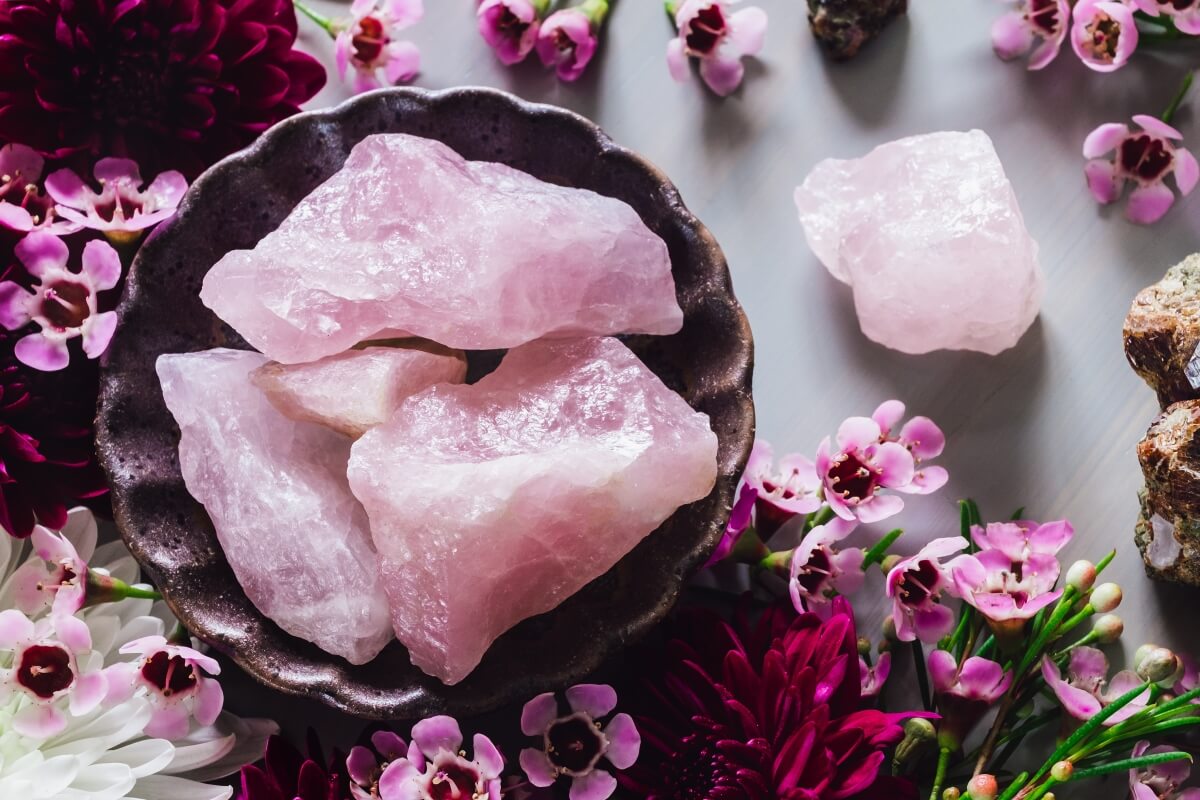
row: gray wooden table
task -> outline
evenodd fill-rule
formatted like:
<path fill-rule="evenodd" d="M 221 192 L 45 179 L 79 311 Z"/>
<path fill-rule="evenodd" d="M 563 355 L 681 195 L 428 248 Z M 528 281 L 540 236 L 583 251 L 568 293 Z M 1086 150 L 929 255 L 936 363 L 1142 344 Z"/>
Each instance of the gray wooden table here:
<path fill-rule="evenodd" d="M 576 85 L 561 84 L 534 62 L 504 69 L 477 35 L 470 0 L 426 0 L 426 19 L 409 32 L 422 49 L 423 67 L 417 86 L 487 85 L 573 109 L 597 121 L 615 140 L 644 154 L 672 177 L 692 211 L 710 227 L 728 257 L 737 293 L 749 315 L 758 349 L 755 386 L 760 434 L 782 451 L 809 451 L 848 414 L 869 414 L 879 401 L 896 396 L 945 427 L 950 484 L 936 496 L 912 499 L 896 522 L 910 531 L 901 542 L 906 548 L 957 530 L 956 498 L 970 496 L 996 518 L 1024 505 L 1035 518 L 1069 518 L 1079 531 L 1065 558 L 1119 554 L 1108 576 L 1124 586 L 1128 650 L 1147 639 L 1200 651 L 1194 612 L 1200 593 L 1149 583 L 1132 542 L 1140 477 L 1134 447 L 1157 410 L 1153 395 L 1127 367 L 1121 348 L 1121 323 L 1134 294 L 1200 245 L 1200 196 L 1177 208 L 1155 228 L 1139 228 L 1095 204 L 1084 187 L 1080 149 L 1085 134 L 1101 122 L 1161 111 L 1175 90 L 1188 53 L 1143 57 L 1111 77 L 1087 71 L 1069 51 L 1040 75 L 997 60 L 990 50 L 989 25 L 1006 6 L 986 0 L 914 0 L 910 13 L 847 65 L 825 61 L 808 32 L 801 0 L 757 0 L 772 19 L 761 61 L 750 63 L 742 92 L 723 101 L 708 94 L 698 81 L 677 85 L 669 76 L 663 56 L 671 31 L 658 0 L 617 0 L 598 59 Z M 859 332 L 848 290 L 825 273 L 804 242 L 790 195 L 820 158 L 857 156 L 888 140 L 930 130 L 982 128 L 993 138 L 1041 252 L 1048 285 L 1041 317 L 1016 348 L 995 358 L 947 351 L 913 358 L 868 342 Z M 360 723 L 230 676 L 231 705 L 241 712 L 273 716 L 295 730 L 316 723 L 329 739 L 356 734 Z M 303 46 L 332 64 L 332 47 L 319 30 L 302 19 Z M 330 105 L 350 95 L 335 77 L 312 106 Z M 1176 121 L 1200 147 L 1199 116 L 1185 107 Z M 862 623 L 876 625 L 883 603 L 860 600 Z M 344 13 L 345 4 L 315 2 L 325 14 Z"/>

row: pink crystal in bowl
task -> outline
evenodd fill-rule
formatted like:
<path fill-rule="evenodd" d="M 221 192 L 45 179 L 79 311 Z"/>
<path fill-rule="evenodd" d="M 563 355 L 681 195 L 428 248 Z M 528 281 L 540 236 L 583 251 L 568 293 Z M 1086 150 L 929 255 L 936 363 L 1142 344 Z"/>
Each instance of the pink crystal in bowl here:
<path fill-rule="evenodd" d="M 116 521 L 126 542 L 186 627 L 264 683 L 287 692 L 316 697 L 347 712 L 375 718 L 408 719 L 435 713 L 474 714 L 579 680 L 653 626 L 670 610 L 686 577 L 705 562 L 722 536 L 738 479 L 753 440 L 752 335 L 746 318 L 733 293 L 725 259 L 711 234 L 686 210 L 675 187 L 652 164 L 616 145 L 591 122 L 567 110 L 529 103 L 495 90 L 471 88 L 434 92 L 405 88 L 371 92 L 334 109 L 302 113 L 274 127 L 249 148 L 216 164 L 194 183 L 173 220 L 157 229 L 137 254 L 120 309 L 121 325 L 105 358 L 98 421 L 98 448 L 111 484 Z M 684 322 L 683 330 L 669 337 L 631 336 L 624 341 L 670 387 L 708 416 L 719 440 L 719 478 L 710 496 L 680 509 L 611 570 L 552 611 L 522 623 L 494 642 L 480 666 L 463 682 L 449 687 L 413 668 L 403 647 L 395 641 L 370 663 L 356 667 L 282 631 L 249 602 L 224 557 L 205 509 L 187 493 L 178 462 L 179 431 L 164 402 L 154 370 L 157 356 L 222 346 L 249 349 L 242 339 L 201 304 L 198 291 L 209 268 L 230 249 L 249 248 L 277 225 L 303 197 L 341 167 L 355 143 L 375 132 L 401 132 L 438 139 L 471 159 L 503 162 L 545 180 L 596 191 L 628 202 L 668 245 Z M 497 353 L 471 354 L 476 375 L 497 363 Z"/>

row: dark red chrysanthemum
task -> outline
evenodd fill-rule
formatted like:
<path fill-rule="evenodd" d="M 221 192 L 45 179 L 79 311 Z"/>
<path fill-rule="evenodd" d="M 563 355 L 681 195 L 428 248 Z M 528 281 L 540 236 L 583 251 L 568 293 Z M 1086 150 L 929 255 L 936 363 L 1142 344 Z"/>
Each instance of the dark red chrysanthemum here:
<path fill-rule="evenodd" d="M 324 70 L 313 58 L 293 50 L 297 21 L 291 0 L 6 0 L 0 4 L 0 140 L 23 143 L 55 158 L 121 156 L 136 159 L 145 175 L 176 168 L 190 178 L 221 157 L 248 144 L 269 126 L 295 113 L 325 82 Z"/>
<path fill-rule="evenodd" d="M 310 730 L 308 736 L 308 757 L 303 756 L 284 738 L 275 735 L 269 738 L 261 765 L 245 766 L 241 772 L 241 784 L 236 800 L 351 800 L 348 777 L 345 768 L 345 756 L 335 750 L 327 767 L 316 734 Z"/>
<path fill-rule="evenodd" d="M 637 797 L 655 800 L 832 800 L 847 798 L 902 800 L 917 796 L 913 784 L 881 774 L 886 749 L 903 739 L 902 715 L 862 709 L 854 621 L 848 603 L 838 598 L 830 621 L 823 622 L 811 613 L 797 616 L 788 604 L 772 607 L 752 626 L 743 614 L 731 626 L 712 613 L 694 610 L 681 611 L 659 664 L 643 686 L 641 704 L 635 717 L 644 740 L 638 764 L 619 776 L 625 788 Z"/>

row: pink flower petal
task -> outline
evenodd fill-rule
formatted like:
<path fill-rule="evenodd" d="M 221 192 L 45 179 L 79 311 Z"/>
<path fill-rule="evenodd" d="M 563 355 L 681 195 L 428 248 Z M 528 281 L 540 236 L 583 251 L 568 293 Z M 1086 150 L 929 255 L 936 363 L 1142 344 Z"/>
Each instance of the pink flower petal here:
<path fill-rule="evenodd" d="M 46 192 L 56 203 L 78 209 L 85 207 L 97 196 L 76 173 L 69 169 L 64 168 L 56 171 L 47 176 L 44 184 Z"/>
<path fill-rule="evenodd" d="M 859 450 L 878 442 L 882 434 L 880 427 L 873 419 L 866 417 L 850 417 L 843 421 L 837 432 L 836 439 L 839 448 L 844 451 L 853 450 Z"/>
<path fill-rule="evenodd" d="M 120 704 L 132 697 L 136 688 L 135 682 L 139 672 L 137 664 L 133 662 L 118 662 L 104 669 L 106 680 L 106 694 L 103 700 L 103 704 L 108 707 Z"/>
<path fill-rule="evenodd" d="M 684 43 L 681 38 L 674 38 L 668 43 L 667 52 L 667 63 L 670 74 L 676 82 L 686 82 L 689 78 L 689 66 Z"/>
<path fill-rule="evenodd" d="M 958 665 L 953 655 L 945 650 L 936 649 L 928 655 L 928 670 L 935 690 L 941 694 L 952 689 L 955 684 Z"/>
<path fill-rule="evenodd" d="M 48 340 L 41 332 L 30 334 L 19 340 L 14 347 L 14 353 L 18 360 L 27 365 L 36 369 L 49 372 L 61 370 L 69 364 L 69 352 L 65 342 Z"/>
<path fill-rule="evenodd" d="M 558 716 L 558 705 L 554 694 L 547 692 L 533 698 L 524 705 L 521 716 L 520 725 L 523 734 L 531 737 L 543 735 L 550 725 Z"/>
<path fill-rule="evenodd" d="M 617 694 L 611 686 L 603 684 L 578 684 L 566 690 L 567 702 L 573 711 L 586 713 L 595 720 L 605 716 L 615 709 L 617 702 Z"/>
<path fill-rule="evenodd" d="M 945 445 L 945 436 L 939 427 L 929 418 L 922 416 L 917 416 L 908 421 L 903 427 L 900 434 L 900 443 L 906 446 L 917 459 L 926 460 L 934 458 L 942 453 Z"/>
<path fill-rule="evenodd" d="M 952 630 L 955 621 L 954 616 L 950 609 L 938 603 L 927 608 L 914 609 L 913 628 L 917 638 L 926 643 L 935 643 L 945 636 Z"/>
<path fill-rule="evenodd" d="M 159 705 L 154 711 L 143 732 L 147 737 L 165 739 L 169 741 L 180 739 L 188 734 L 189 728 L 190 715 L 184 705 L 180 702 L 173 702 L 165 705 Z"/>
<path fill-rule="evenodd" d="M 31 318 L 29 311 L 29 307 L 32 296 L 17 284 L 11 281 L 2 281 L 0 285 L 0 324 L 7 330 L 16 330 L 28 324 Z"/>
<path fill-rule="evenodd" d="M 71 615 L 56 615 L 53 619 L 53 625 L 57 638 L 67 647 L 76 653 L 82 654 L 91 650 L 92 644 L 91 632 L 87 624 L 81 618 Z"/>
<path fill-rule="evenodd" d="M 350 69 L 350 63 L 353 46 L 352 35 L 347 29 L 337 34 L 334 45 L 335 51 L 335 65 L 337 73 L 341 78 L 345 79 Z M 370 3 L 374 0 L 368 0 Z"/>
<path fill-rule="evenodd" d="M 1133 116 L 1132 120 L 1146 131 L 1154 135 L 1173 140 L 1182 140 L 1183 136 L 1181 132 L 1160 119 L 1150 115 L 1139 114 Z"/>
<path fill-rule="evenodd" d="M 1084 158 L 1092 159 L 1097 158 L 1115 149 L 1130 133 L 1128 126 L 1118 123 L 1105 123 L 1093 130 L 1086 138 L 1083 145 L 1083 154 Z"/>
<path fill-rule="evenodd" d="M 1200 167 L 1195 156 L 1188 150 L 1183 148 L 1177 148 L 1175 152 L 1176 161 L 1174 171 L 1176 183 L 1182 195 L 1186 196 L 1192 192 L 1200 178 Z"/>
<path fill-rule="evenodd" d="M 105 241 L 94 240 L 87 243 L 82 253 L 82 273 L 90 279 L 95 290 L 101 291 L 114 288 L 120 280 L 122 269 L 120 258 L 115 249 Z"/>
<path fill-rule="evenodd" d="M 744 77 L 744 66 L 738 56 L 719 52 L 716 56 L 705 58 L 701 60 L 699 71 L 701 77 L 711 90 L 716 94 L 723 97 L 729 95 L 739 87 Z"/>
<path fill-rule="evenodd" d="M 915 469 L 913 454 L 904 445 L 894 442 L 886 442 L 876 448 L 872 459 L 875 465 L 880 471 L 879 481 L 884 487 L 893 488 L 904 486 L 911 483 Z"/>
<path fill-rule="evenodd" d="M 103 354 L 110 342 L 117 326 L 118 320 L 116 311 L 109 311 L 91 317 L 85 325 L 82 344 L 85 354 L 90 358 L 96 358 Z"/>
<path fill-rule="evenodd" d="M 872 418 L 880 428 L 882 437 L 890 437 L 891 432 L 900 422 L 904 416 L 906 408 L 903 402 L 894 399 L 886 401 L 879 405 L 873 413 Z"/>
<path fill-rule="evenodd" d="M 475 763 L 479 766 L 482 776 L 486 779 L 498 778 L 504 769 L 504 759 L 500 752 L 493 742 L 484 734 L 476 733 L 473 737 L 473 754 Z"/>
<path fill-rule="evenodd" d="M 731 15 L 728 20 L 729 30 L 729 40 L 741 55 L 753 56 L 760 52 L 764 44 L 768 21 L 767 13 L 762 9 L 757 7 L 747 7 Z"/>
<path fill-rule="evenodd" d="M 0 202 L 0 226 L 19 232 L 30 232 L 34 226 L 31 214 L 24 208 L 9 202 Z"/>
<path fill-rule="evenodd" d="M 384 73 L 388 82 L 393 85 L 411 80 L 420 72 L 420 52 L 418 47 L 410 41 L 397 41 L 388 45 L 387 52 L 387 60 L 384 66 Z"/>
<path fill-rule="evenodd" d="M 422 720 L 413 726 L 411 734 L 413 741 L 427 757 L 431 757 L 442 749 L 452 752 L 458 752 L 463 742 L 463 736 L 458 723 L 454 718 L 443 715 L 439 715 Z"/>
<path fill-rule="evenodd" d="M 1068 664 L 1068 674 L 1071 684 L 1097 686 L 1106 679 L 1109 668 L 1109 662 L 1103 651 L 1092 647 L 1083 646 L 1072 649 Z"/>
<path fill-rule="evenodd" d="M 224 700 L 223 688 L 217 680 L 211 679 L 205 679 L 200 681 L 193 711 L 196 721 L 203 726 L 212 725 L 218 718 L 223 708 Z"/>
<path fill-rule="evenodd" d="M 1050 554 L 1056 554 L 1073 538 L 1074 528 L 1068 520 L 1057 520 L 1039 525 L 1030 532 L 1028 539 L 1029 545 L 1034 552 Z"/>
<path fill-rule="evenodd" d="M 959 674 L 959 682 L 966 697 L 992 702 L 1000 698 L 1011 683 L 1011 674 L 1005 672 L 1001 665 L 988 659 L 979 657 L 970 657 L 965 661 Z"/>
<path fill-rule="evenodd" d="M 107 682 L 106 673 L 99 671 L 80 674 L 71 690 L 69 705 L 70 713 L 75 716 L 80 716 L 88 713 L 95 709 L 105 699 L 107 692 Z"/>
<path fill-rule="evenodd" d="M 146 190 L 146 194 L 154 199 L 155 206 L 160 209 L 164 208 L 175 209 L 184 195 L 188 187 L 187 181 L 182 174 L 176 171 L 167 171 L 158 175 Z"/>
<path fill-rule="evenodd" d="M 868 524 L 876 523 L 893 516 L 903 510 L 904 502 L 898 495 L 876 495 L 871 499 L 857 506 L 853 510 L 852 515 L 862 522 Z"/>
<path fill-rule="evenodd" d="M 1120 195 L 1125 180 L 1118 178 L 1115 163 L 1100 159 L 1095 159 L 1086 163 L 1084 171 L 1089 189 L 1096 201 L 1102 204 L 1109 204 L 1115 201 Z"/>
<path fill-rule="evenodd" d="M 421 800 L 426 796 L 416 779 L 420 777 L 421 772 L 409 759 L 400 759 L 389 764 L 380 777 L 379 782 L 379 796 L 388 798 L 388 800 Z"/>
<path fill-rule="evenodd" d="M 11 721 L 12 729 L 20 735 L 35 739 L 45 739 L 56 735 L 66 729 L 68 723 L 65 714 L 53 705 L 33 704 L 24 708 L 12 717 Z"/>
<path fill-rule="evenodd" d="M 923 495 L 935 492 L 942 488 L 950 480 L 946 469 L 937 465 L 921 467 L 914 473 L 912 481 L 908 486 L 896 489 L 906 493 Z"/>
<path fill-rule="evenodd" d="M 1193 6 L 1193 7 L 1174 17 L 1174 22 L 1176 27 L 1180 32 L 1191 36 L 1200 35 L 1200 7 Z"/>
<path fill-rule="evenodd" d="M 1069 685 L 1061 679 L 1058 669 L 1048 656 L 1043 658 L 1042 665 L 1042 674 L 1046 683 L 1052 690 L 1066 712 L 1076 719 L 1087 720 L 1099 713 L 1102 707 L 1098 699 L 1088 692 Z"/>
<path fill-rule="evenodd" d="M 519 755 L 519 762 L 523 771 L 532 785 L 544 788 L 553 785 L 557 778 L 556 768 L 547 755 L 541 749 L 527 748 L 521 751 Z"/>
<path fill-rule="evenodd" d="M 31 561 L 18 568 L 9 579 L 8 589 L 11 594 L 13 605 L 22 613 L 32 615 L 44 610 L 50 603 L 50 594 L 40 587 L 46 576 L 46 572 L 42 565 Z M 6 649 L 1 645 L 0 649 Z"/>
<path fill-rule="evenodd" d="M 1044 69 L 1057 58 L 1061 51 L 1065 36 L 1045 40 L 1033 50 L 1027 65 L 1028 71 L 1038 71 Z M 1069 10 L 1065 13 L 1069 15 Z"/>
<path fill-rule="evenodd" d="M 376 9 L 377 4 L 376 0 L 354 0 L 350 8 L 351 15 L 356 18 L 361 18 L 366 16 Z"/>
<path fill-rule="evenodd" d="M 1168 212 L 1175 201 L 1174 193 L 1164 184 L 1157 183 L 1147 186 L 1139 187 L 1132 192 L 1126 207 L 1126 216 L 1130 221 L 1140 224 L 1152 224 L 1158 221 Z"/>
<path fill-rule="evenodd" d="M 6 176 L 14 181 L 22 181 L 26 183 L 34 183 L 40 178 L 44 165 L 44 159 L 34 150 L 26 145 L 18 144 L 7 144 L 0 148 L 0 177 Z"/>
<path fill-rule="evenodd" d="M 25 266 L 27 271 L 35 277 L 42 277 L 49 270 L 65 268 L 69 255 L 67 245 L 55 235 L 42 231 L 34 231 L 23 238 L 14 248 L 14 252 Z"/>
<path fill-rule="evenodd" d="M 1012 12 L 1002 16 L 995 21 L 991 29 L 991 37 L 993 49 L 997 56 L 1003 60 L 1012 60 L 1028 52 L 1034 44 L 1034 33 L 1025 20 L 1023 15 L 1017 12 Z"/>
<path fill-rule="evenodd" d="M 142 180 L 139 168 L 136 162 L 130 159 L 109 157 L 100 159 L 96 164 L 93 171 L 94 178 L 103 185 L 115 182 L 126 182 L 136 189 L 141 188 Z"/>
<path fill-rule="evenodd" d="M 613 794 L 617 787 L 617 781 L 609 772 L 599 769 L 595 769 L 580 777 L 573 779 L 569 792 L 569 800 L 605 800 Z"/>
<path fill-rule="evenodd" d="M 406 743 L 400 736 L 391 731 L 381 730 L 371 735 L 371 742 L 376 752 L 386 760 L 391 761 L 405 757 L 408 750 Z"/>
<path fill-rule="evenodd" d="M 35 634 L 35 625 L 22 613 L 14 609 L 8 609 L 0 612 L 0 650 L 13 650 L 19 643 L 32 640 Z"/>
<path fill-rule="evenodd" d="M 620 770 L 627 769 L 635 763 L 640 753 L 641 741 L 641 736 L 631 716 L 625 713 L 616 714 L 604 729 L 604 733 L 609 742 L 605 756 L 613 766 Z"/>
<path fill-rule="evenodd" d="M 409 27 L 422 19 L 424 14 L 423 0 L 385 0 L 384 7 L 387 15 L 391 17 L 394 26 L 398 29 Z"/>
<path fill-rule="evenodd" d="M 368 786 L 372 783 L 375 770 L 379 767 L 379 760 L 370 749 L 362 746 L 353 746 L 346 760 L 347 773 L 351 781 L 362 786 Z"/>
<path fill-rule="evenodd" d="M 358 94 L 380 88 L 380 84 L 375 69 L 357 69 L 352 80 L 353 91 Z"/>

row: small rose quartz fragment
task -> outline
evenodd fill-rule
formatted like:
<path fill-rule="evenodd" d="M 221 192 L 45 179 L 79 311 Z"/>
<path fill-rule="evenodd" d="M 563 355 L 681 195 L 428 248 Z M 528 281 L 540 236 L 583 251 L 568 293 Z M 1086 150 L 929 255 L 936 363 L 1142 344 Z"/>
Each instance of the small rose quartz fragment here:
<path fill-rule="evenodd" d="M 382 335 L 413 335 L 465 350 L 511 348 L 540 337 L 572 337 L 618 333 L 671 334 L 683 325 L 666 246 L 626 203 L 586 190 L 554 185 L 499 163 L 467 161 L 441 142 L 400 134 L 376 134 L 356 144 L 344 167 L 300 202 L 279 227 L 250 250 L 230 251 L 207 273 L 201 294 L 202 301 L 260 351 L 285 364 L 312 361 Z"/>
<path fill-rule="evenodd" d="M 354 444 L 349 469 L 351 487 L 368 510 L 397 634 L 417 667 L 449 684 L 458 683 L 476 667 L 492 642 L 517 622 L 553 608 L 606 571 L 681 506 L 706 496 L 715 483 L 717 443 L 706 415 L 695 411 L 614 338 L 541 340 L 510 351 L 497 369 L 474 385 L 438 385 L 407 400 L 387 423 L 370 431 Z"/>
<path fill-rule="evenodd" d="M 160 355 L 156 365 L 166 403 L 181 428 L 180 467 L 189 492 L 205 506 L 228 561 L 250 600 L 281 628 L 357 665 L 371 661 L 393 636 L 365 511 L 350 492 L 345 475 L 352 440 L 321 425 L 290 420 L 278 411 L 250 381 L 250 373 L 268 361 L 263 355 L 247 351 L 215 349 L 198 353 Z"/>
<path fill-rule="evenodd" d="M 462 383 L 466 377 L 467 363 L 464 353 L 435 346 L 417 346 L 383 347 L 375 346 L 352 350 L 306 364 L 286 365 L 271 361 L 251 373 L 252 381 L 282 413 L 294 420 L 318 423 L 355 438 L 385 421 L 404 399 L 437 383 Z"/>
<path fill-rule="evenodd" d="M 860 327 L 869 339 L 902 352 L 918 354 L 941 349 L 974 350 L 994 355 L 1015 345 L 1037 316 L 1045 285 L 1037 257 L 1038 247 L 1026 229 L 1016 197 L 987 134 L 976 130 L 968 132 L 940 132 L 900 139 L 880 146 L 864 157 L 851 160 L 828 159 L 816 165 L 794 197 L 809 246 L 834 277 L 851 286 Z"/>

